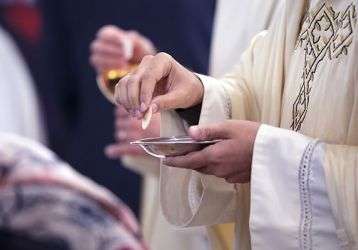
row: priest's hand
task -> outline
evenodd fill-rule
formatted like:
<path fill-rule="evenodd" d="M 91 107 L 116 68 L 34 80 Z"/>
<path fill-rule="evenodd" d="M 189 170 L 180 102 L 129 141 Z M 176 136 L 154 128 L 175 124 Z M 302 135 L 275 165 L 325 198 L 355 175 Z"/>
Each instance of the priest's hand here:
<path fill-rule="evenodd" d="M 221 123 L 205 126 L 194 126 L 189 129 L 189 135 L 196 140 L 200 140 L 223 139 L 223 141 L 207 147 L 200 151 L 193 152 L 183 156 L 169 157 L 164 160 L 164 164 L 170 166 L 195 170 L 204 174 L 213 175 L 221 178 L 225 178 L 228 183 L 245 183 L 250 181 L 251 173 L 251 167 L 254 143 L 260 124 L 255 122 L 236 120 L 230 120 Z"/>
<path fill-rule="evenodd" d="M 150 106 L 155 114 L 157 111 L 180 108 L 187 108 L 195 105 L 201 102 L 203 97 L 203 85 L 196 75 L 181 65 L 169 55 L 165 53 L 160 53 L 155 56 L 145 56 L 136 70 L 120 80 L 115 89 L 115 100 L 118 104 L 123 105 L 130 114 L 136 114 L 137 118 L 141 118 Z"/>
<path fill-rule="evenodd" d="M 108 158 L 113 159 L 118 159 L 124 156 L 128 155 L 132 156 L 141 155 L 145 155 L 145 153 L 139 146 L 135 145 L 131 145 L 129 142 L 144 138 L 153 137 L 158 137 L 160 133 L 160 114 L 153 115 L 151 122 L 146 130 L 142 130 L 141 123 L 139 120 L 132 117 L 127 113 L 123 107 L 118 106 L 115 111 L 115 138 L 116 142 L 110 145 L 105 148 L 105 153 Z"/>
<path fill-rule="evenodd" d="M 145 55 L 155 54 L 155 49 L 151 41 L 135 31 L 127 31 L 112 25 L 107 25 L 98 30 L 96 37 L 90 46 L 91 55 L 90 60 L 91 63 L 96 70 L 98 74 L 100 74 L 113 69 L 122 69 L 134 64 L 139 64 L 142 59 Z"/>

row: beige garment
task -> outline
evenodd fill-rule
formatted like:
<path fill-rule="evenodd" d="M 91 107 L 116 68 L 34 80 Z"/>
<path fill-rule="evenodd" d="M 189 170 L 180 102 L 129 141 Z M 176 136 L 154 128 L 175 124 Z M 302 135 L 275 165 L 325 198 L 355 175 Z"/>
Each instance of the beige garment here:
<path fill-rule="evenodd" d="M 205 87 L 205 91 L 200 120 L 200 124 L 207 124 L 230 118 L 252 120 L 278 127 L 295 130 L 307 136 L 320 139 L 328 145 L 323 149 L 326 160 L 324 166 L 329 196 L 336 224 L 338 236 L 346 238 L 345 249 L 357 249 L 358 229 L 358 164 L 358 86 L 358 41 L 356 29 L 358 3 L 354 0 L 312 1 L 287 1 L 276 21 L 275 25 L 268 31 L 257 36 L 243 56 L 241 62 L 233 72 L 220 81 L 211 78 L 201 77 Z M 248 220 L 249 216 L 249 187 L 239 186 L 238 190 L 223 180 L 212 176 L 206 176 L 184 169 L 179 170 L 162 165 L 161 172 L 161 201 L 164 214 L 172 224 L 181 227 L 212 224 L 236 221 L 238 229 L 237 249 L 251 249 Z M 162 135 L 170 135 L 182 133 L 185 129 L 180 123 L 180 118 L 173 112 L 167 112 L 163 118 Z"/>

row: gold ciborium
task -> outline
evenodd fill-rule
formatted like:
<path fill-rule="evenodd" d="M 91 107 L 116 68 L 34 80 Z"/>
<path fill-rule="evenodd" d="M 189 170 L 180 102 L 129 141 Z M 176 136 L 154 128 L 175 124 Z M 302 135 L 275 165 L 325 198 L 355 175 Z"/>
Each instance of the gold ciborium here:
<path fill-rule="evenodd" d="M 139 65 L 129 65 L 128 67 L 119 69 L 111 69 L 107 71 L 105 71 L 102 75 L 102 79 L 105 84 L 107 89 L 113 94 L 114 93 L 116 84 L 125 76 L 129 73 L 133 71 Z"/>

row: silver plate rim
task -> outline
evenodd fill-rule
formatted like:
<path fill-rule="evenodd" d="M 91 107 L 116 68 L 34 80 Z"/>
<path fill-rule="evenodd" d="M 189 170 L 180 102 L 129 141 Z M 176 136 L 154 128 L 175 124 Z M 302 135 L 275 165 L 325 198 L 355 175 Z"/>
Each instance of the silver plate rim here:
<path fill-rule="evenodd" d="M 196 141 L 192 139 L 189 137 L 154 137 L 152 138 L 146 138 L 130 142 L 130 144 L 137 145 L 156 145 L 160 144 L 164 145 L 183 144 L 214 144 L 222 141 L 224 140 L 218 139 L 214 140 Z M 171 139 L 174 141 L 156 141 L 154 140 L 159 140 L 160 138 L 160 140 L 165 139 L 169 140 Z"/>

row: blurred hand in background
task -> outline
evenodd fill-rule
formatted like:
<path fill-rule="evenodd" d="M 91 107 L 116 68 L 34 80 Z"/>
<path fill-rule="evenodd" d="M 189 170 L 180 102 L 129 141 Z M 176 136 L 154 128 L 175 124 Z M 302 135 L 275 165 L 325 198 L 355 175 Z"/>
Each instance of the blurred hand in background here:
<path fill-rule="evenodd" d="M 116 69 L 124 69 L 139 63 L 145 55 L 153 55 L 156 51 L 151 41 L 137 32 L 135 31 L 127 31 L 119 28 L 118 26 L 108 25 L 101 28 L 97 33 L 95 40 L 91 43 L 90 48 L 91 52 L 90 61 L 92 65 L 96 70 L 99 75 L 109 70 Z"/>
<path fill-rule="evenodd" d="M 91 52 L 90 61 L 92 65 L 96 70 L 98 74 L 102 74 L 109 70 L 116 69 L 128 69 L 133 65 L 139 64 L 143 57 L 147 55 L 151 55 L 157 53 L 151 41 L 135 31 L 126 31 L 116 26 L 108 25 L 103 27 L 98 31 L 95 39 L 91 44 L 90 48 Z M 159 136 L 159 129 L 160 119 L 159 115 L 155 115 L 152 119 L 151 124 L 146 130 L 142 130 L 140 120 L 130 117 L 126 110 L 120 106 L 115 109 L 115 131 L 114 135 L 116 142 L 106 147 L 105 152 L 106 156 L 111 159 L 118 159 L 123 156 L 128 155 L 143 155 L 144 151 L 138 146 L 134 145 L 130 145 L 130 142 L 147 137 L 152 137 Z"/>

